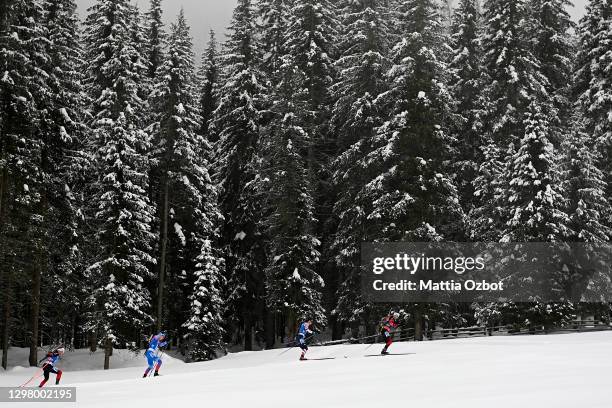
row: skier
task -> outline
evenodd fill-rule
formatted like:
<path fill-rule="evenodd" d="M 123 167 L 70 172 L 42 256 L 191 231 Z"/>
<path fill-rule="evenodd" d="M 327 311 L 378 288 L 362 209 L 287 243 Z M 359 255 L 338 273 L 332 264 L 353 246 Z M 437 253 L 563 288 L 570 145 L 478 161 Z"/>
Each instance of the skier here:
<path fill-rule="evenodd" d="M 148 366 L 144 373 L 143 378 L 146 378 L 149 374 L 151 370 L 155 369 L 154 376 L 159 376 L 159 370 L 163 361 L 161 359 L 156 353 L 159 347 L 164 347 L 168 344 L 165 340 L 167 336 L 165 331 L 162 331 L 156 335 L 152 336 L 149 341 L 149 347 L 145 353 L 146 359 L 147 357 Z"/>
<path fill-rule="evenodd" d="M 44 358 L 39 361 L 39 363 L 46 361 L 42 367 L 44 375 L 44 379 L 42 381 L 39 385 L 40 389 L 44 386 L 49 379 L 50 373 L 56 374 L 56 385 L 58 385 L 60 381 L 62 374 L 61 370 L 57 369 L 56 365 L 64 354 L 65 350 L 62 346 L 53 351 L 48 353 Z"/>
<path fill-rule="evenodd" d="M 298 345 L 302 351 L 300 358 L 300 362 L 306 360 L 305 355 L 308 350 L 307 342 L 306 341 L 308 336 L 317 332 L 311 328 L 313 324 L 313 320 L 309 318 L 300 324 L 298 332 Z"/>
<path fill-rule="evenodd" d="M 381 325 L 380 331 L 385 341 L 385 345 L 382 351 L 381 350 L 381 355 L 385 355 L 389 354 L 387 350 L 391 345 L 393 343 L 393 339 L 391 334 L 391 330 L 398 327 L 400 325 L 396 322 L 399 320 L 400 314 L 397 312 L 391 312 L 390 314 L 383 318 Z"/>

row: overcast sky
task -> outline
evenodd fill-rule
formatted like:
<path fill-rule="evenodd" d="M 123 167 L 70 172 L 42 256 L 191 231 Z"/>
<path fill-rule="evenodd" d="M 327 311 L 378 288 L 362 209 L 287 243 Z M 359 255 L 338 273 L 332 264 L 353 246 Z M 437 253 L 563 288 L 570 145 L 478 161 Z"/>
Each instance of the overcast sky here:
<path fill-rule="evenodd" d="M 208 33 L 211 28 L 217 32 L 217 38 L 220 42 L 224 40 L 223 34 L 230 21 L 237 0 L 163 0 L 164 16 L 166 22 L 169 23 L 175 20 L 182 6 L 184 8 L 186 16 L 191 27 L 191 32 L 194 39 L 196 54 L 200 55 L 206 44 L 208 37 Z M 87 8 L 94 4 L 95 0 L 76 0 L 80 17 L 84 19 L 87 13 Z M 134 3 L 138 4 L 142 10 L 148 10 L 149 6 L 149 0 L 134 0 Z"/>
<path fill-rule="evenodd" d="M 192 34 L 196 48 L 196 54 L 200 54 L 205 46 L 208 37 L 208 33 L 211 28 L 216 31 L 218 40 L 223 41 L 224 39 L 223 34 L 231 19 L 233 8 L 235 7 L 237 0 L 164 0 L 163 3 L 166 22 L 174 21 L 181 7 L 183 7 L 187 18 L 192 30 Z M 576 7 L 572 10 L 572 14 L 576 20 L 582 16 L 587 0 L 574 0 Z M 82 19 L 87 13 L 86 9 L 96 0 L 76 0 L 79 7 L 79 13 Z M 136 3 L 140 5 L 141 9 L 147 10 L 149 5 L 149 0 L 135 0 Z"/>

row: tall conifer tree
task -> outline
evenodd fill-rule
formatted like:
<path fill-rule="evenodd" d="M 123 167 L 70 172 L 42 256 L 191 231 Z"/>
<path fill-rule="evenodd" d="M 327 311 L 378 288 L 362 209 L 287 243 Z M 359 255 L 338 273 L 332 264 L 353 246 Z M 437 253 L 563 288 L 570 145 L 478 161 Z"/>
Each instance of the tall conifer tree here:
<path fill-rule="evenodd" d="M 150 315 L 151 299 L 144 281 L 151 277 L 151 268 L 155 261 L 152 255 L 154 238 L 151 229 L 154 213 L 147 194 L 149 170 L 147 156 L 150 146 L 149 135 L 145 132 L 143 123 L 145 103 L 140 97 L 141 89 L 146 74 L 144 58 L 139 51 L 141 44 L 134 44 L 131 27 L 133 8 L 127 0 L 98 0 L 91 8 L 86 23 L 87 90 L 93 102 L 91 126 L 92 130 L 89 142 L 94 156 L 94 166 L 97 177 L 92 186 L 90 215 L 96 226 L 95 239 L 99 249 L 95 262 L 90 266 L 91 276 L 96 282 L 92 295 L 98 312 L 90 321 L 99 328 L 105 343 L 105 370 L 110 367 L 110 357 L 113 345 L 136 340 L 139 330 L 153 322 Z"/>

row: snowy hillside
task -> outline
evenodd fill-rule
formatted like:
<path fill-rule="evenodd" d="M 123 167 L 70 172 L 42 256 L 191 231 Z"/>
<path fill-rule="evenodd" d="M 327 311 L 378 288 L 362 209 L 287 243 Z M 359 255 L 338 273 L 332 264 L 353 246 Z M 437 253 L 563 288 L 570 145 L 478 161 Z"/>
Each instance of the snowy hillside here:
<path fill-rule="evenodd" d="M 236 353 L 212 362 L 187 364 L 174 359 L 166 360 L 161 377 L 140 379 L 145 365 L 143 358 L 127 359 L 120 353 L 125 368 L 106 371 L 70 371 L 71 360 L 84 360 L 83 353 L 66 353 L 64 386 L 77 385 L 77 407 L 120 407 L 141 408 L 157 407 L 290 408 L 315 407 L 328 408 L 395 407 L 404 406 L 446 408 L 490 408 L 546 408 L 606 408 L 610 407 L 610 373 L 612 369 L 612 332 L 581 334 L 480 338 L 446 341 L 394 344 L 391 350 L 395 353 L 415 353 L 404 355 L 365 357 L 379 351 L 379 345 L 370 347 L 359 345 L 311 348 L 310 357 L 336 359 L 298 362 L 298 350 L 278 350 Z M 19 385 L 35 371 L 30 368 L 14 368 L 0 374 L 0 386 Z"/>

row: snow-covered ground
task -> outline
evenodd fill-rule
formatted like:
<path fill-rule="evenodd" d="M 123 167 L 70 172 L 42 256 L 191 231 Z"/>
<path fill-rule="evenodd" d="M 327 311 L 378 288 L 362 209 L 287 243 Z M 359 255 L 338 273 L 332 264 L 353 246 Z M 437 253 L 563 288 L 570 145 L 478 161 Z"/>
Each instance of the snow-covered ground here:
<path fill-rule="evenodd" d="M 167 356 L 159 378 L 140 378 L 145 367 L 144 356 L 117 351 L 112 363 L 118 369 L 108 370 L 78 370 L 88 367 L 100 367 L 102 355 L 90 356 L 87 351 L 68 352 L 62 364 L 65 371 L 62 386 L 77 386 L 77 404 L 51 404 L 52 407 L 105 407 L 148 408 L 152 407 L 295 408 L 309 407 L 328 408 L 416 407 L 451 408 L 608 408 L 612 407 L 612 332 L 536 336 L 494 337 L 414 343 L 393 344 L 392 353 L 415 353 L 403 355 L 365 357 L 380 352 L 380 345 L 370 347 L 359 345 L 311 348 L 308 357 L 336 359 L 301 362 L 297 361 L 299 354 L 297 349 L 236 353 L 212 362 L 189 364 Z M 28 379 L 35 372 L 32 368 L 15 367 L 5 372 L 0 371 L 0 386 L 16 386 Z M 18 358 L 21 351 L 12 349 L 11 353 Z M 19 408 L 30 404 L 20 403 Z"/>

